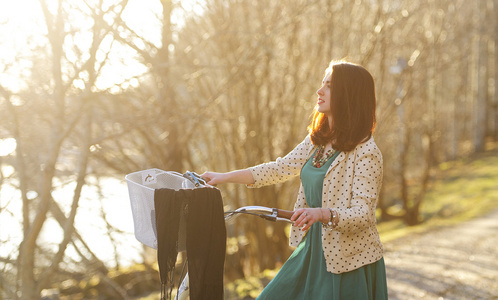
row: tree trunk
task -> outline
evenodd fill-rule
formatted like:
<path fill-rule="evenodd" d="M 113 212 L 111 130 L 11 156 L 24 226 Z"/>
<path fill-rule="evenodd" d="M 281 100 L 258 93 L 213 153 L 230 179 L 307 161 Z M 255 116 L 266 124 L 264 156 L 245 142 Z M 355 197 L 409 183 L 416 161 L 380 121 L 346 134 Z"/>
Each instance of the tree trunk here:
<path fill-rule="evenodd" d="M 493 111 L 493 115 L 490 117 L 493 122 L 493 137 L 494 141 L 498 141 L 498 4 L 497 0 L 492 2 L 493 10 L 490 14 L 495 17 L 490 18 L 494 21 L 493 35 L 494 39 L 493 38 L 494 48 L 493 56 L 494 64 L 494 81 L 493 99 L 492 97 L 493 102 L 490 110 Z"/>
<path fill-rule="evenodd" d="M 478 28 L 479 32 L 478 36 L 477 65 L 477 97 L 475 105 L 474 146 L 476 152 L 480 152 L 484 150 L 487 124 L 488 86 L 488 46 L 487 23 L 488 21 L 486 17 L 487 7 L 487 0 L 479 0 L 478 6 L 479 22 Z"/>

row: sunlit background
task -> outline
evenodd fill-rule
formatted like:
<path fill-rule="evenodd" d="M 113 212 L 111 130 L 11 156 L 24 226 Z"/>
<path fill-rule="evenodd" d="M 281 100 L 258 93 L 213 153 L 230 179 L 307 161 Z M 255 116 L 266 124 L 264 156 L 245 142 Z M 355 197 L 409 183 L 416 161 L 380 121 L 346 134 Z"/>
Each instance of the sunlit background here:
<path fill-rule="evenodd" d="M 495 150 L 498 137 L 498 95 L 496 87 L 498 68 L 498 4 L 491 0 L 466 1 L 460 0 L 377 0 L 365 1 L 291 0 L 287 1 L 203 0 L 0 0 L 0 299 L 29 299 L 51 294 L 70 297 L 65 287 L 78 288 L 73 297 L 110 299 L 140 297 L 159 291 L 155 252 L 139 243 L 133 236 L 133 222 L 124 175 L 150 168 L 181 172 L 226 171 L 251 166 L 286 154 L 304 137 L 323 72 L 331 59 L 344 59 L 364 65 L 376 79 L 377 107 L 376 141 L 384 156 L 384 187 L 378 206 L 378 219 L 384 241 L 403 230 L 454 218 L 469 218 L 496 207 L 496 182 L 491 175 L 494 161 L 481 163 L 491 168 L 473 175 L 473 185 L 459 184 L 460 190 L 433 191 L 435 184 L 463 160 Z M 268 274 L 273 274 L 292 251 L 287 245 L 287 227 L 242 218 L 226 227 L 229 233 L 226 264 L 227 299 L 253 298 L 260 292 Z M 298 181 L 253 191 L 232 184 L 222 187 L 226 210 L 250 204 L 292 209 Z M 488 291 L 470 290 L 469 295 L 486 297 Z M 234 283 L 240 278 L 247 278 L 243 288 Z M 107 288 L 113 291 L 100 295 Z"/>
<path fill-rule="evenodd" d="M 46 46 L 46 28 L 43 13 L 40 6 L 40 1 L 34 0 L 25 0 L 13 1 L 1 0 L 0 5 L 0 24 L 2 24 L 2 30 L 0 34 L 0 57 L 3 69 L 0 75 L 0 83 L 14 91 L 18 91 L 29 86 L 24 81 L 29 75 L 29 70 L 32 65 L 30 57 L 37 48 Z M 109 61 L 99 77 L 95 87 L 103 90 L 116 88 L 122 84 L 125 89 L 129 85 L 137 87 L 138 83 L 135 77 L 139 77 L 147 71 L 147 67 L 138 61 L 135 52 L 128 47 L 115 43 L 109 38 L 102 46 L 100 56 L 109 53 Z M 161 24 L 160 17 L 162 10 L 160 1 L 148 1 L 130 0 L 121 16 L 122 20 L 139 36 L 145 40 L 157 46 L 161 45 Z M 66 26 L 69 31 L 70 26 L 82 31 L 74 37 L 74 42 L 83 47 L 88 47 L 92 40 L 91 27 L 93 22 L 88 16 L 74 15 Z M 202 14 L 202 7 L 197 0 L 188 0 L 186 1 L 178 1 L 178 7 L 171 17 L 171 22 L 179 27 L 184 26 L 184 14 Z M 86 14 L 91 14 L 94 1 L 64 1 L 64 5 L 82 11 Z M 47 5 L 51 13 L 56 13 L 58 0 L 46 0 Z M 68 60 L 77 59 L 71 49 L 67 49 Z M 75 86 L 84 89 L 83 79 L 74 81 Z M 103 1 L 111 5 L 115 1 Z"/>

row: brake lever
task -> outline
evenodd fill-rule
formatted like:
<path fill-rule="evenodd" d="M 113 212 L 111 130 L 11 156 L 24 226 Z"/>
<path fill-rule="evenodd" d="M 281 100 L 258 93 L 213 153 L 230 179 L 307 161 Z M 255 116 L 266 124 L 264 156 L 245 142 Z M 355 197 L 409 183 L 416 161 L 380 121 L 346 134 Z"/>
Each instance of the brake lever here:
<path fill-rule="evenodd" d="M 188 171 L 182 175 L 189 180 L 193 183 L 195 187 L 204 186 L 209 186 L 203 178 L 198 174 L 194 172 Z"/>

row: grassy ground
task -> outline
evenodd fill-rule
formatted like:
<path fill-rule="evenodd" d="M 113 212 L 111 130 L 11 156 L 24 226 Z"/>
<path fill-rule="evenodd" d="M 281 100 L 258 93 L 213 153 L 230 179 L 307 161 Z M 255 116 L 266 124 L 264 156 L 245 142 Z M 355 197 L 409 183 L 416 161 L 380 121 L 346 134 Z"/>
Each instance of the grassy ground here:
<path fill-rule="evenodd" d="M 436 171 L 436 176 L 432 182 L 421 207 L 421 218 L 423 222 L 416 226 L 407 226 L 400 220 L 379 223 L 378 227 L 383 244 L 398 238 L 444 226 L 450 226 L 485 214 L 490 211 L 498 208 L 498 148 L 472 157 L 441 164 Z M 274 277 L 278 270 L 267 270 L 259 275 L 239 280 L 226 284 L 226 299 L 254 299 L 268 282 Z"/>
<path fill-rule="evenodd" d="M 421 208 L 421 218 L 423 222 L 416 226 L 406 226 L 401 220 L 379 223 L 378 228 L 383 242 L 387 242 L 414 232 L 421 232 L 436 227 L 453 225 L 484 214 L 498 207 L 498 151 L 494 150 L 469 158 L 440 164 L 436 177 L 426 195 Z"/>

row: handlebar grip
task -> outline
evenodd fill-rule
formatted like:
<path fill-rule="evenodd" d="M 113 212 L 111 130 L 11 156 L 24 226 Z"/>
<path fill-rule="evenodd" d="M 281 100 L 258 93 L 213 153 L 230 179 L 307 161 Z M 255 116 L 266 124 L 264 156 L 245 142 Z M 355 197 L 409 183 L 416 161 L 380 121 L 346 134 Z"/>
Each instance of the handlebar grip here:
<path fill-rule="evenodd" d="M 289 219 L 289 221 L 291 217 L 294 213 L 294 211 L 289 211 L 278 209 L 277 210 L 277 217 L 282 218 Z"/>

